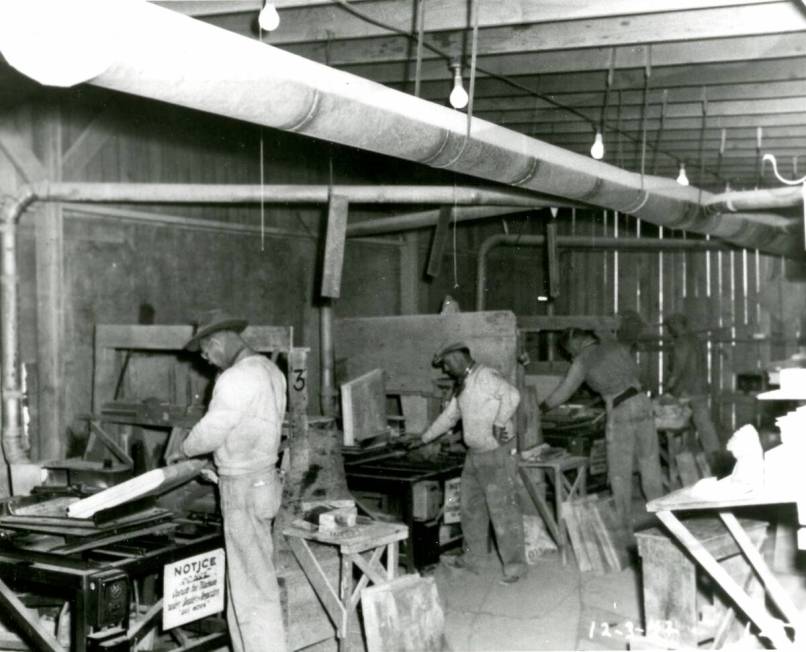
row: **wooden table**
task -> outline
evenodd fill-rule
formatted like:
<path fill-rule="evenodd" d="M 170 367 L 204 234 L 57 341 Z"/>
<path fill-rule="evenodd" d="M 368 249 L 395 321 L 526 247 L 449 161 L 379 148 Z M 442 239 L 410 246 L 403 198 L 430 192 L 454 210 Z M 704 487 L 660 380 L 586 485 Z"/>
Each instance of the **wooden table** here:
<path fill-rule="evenodd" d="M 291 549 L 311 585 L 327 611 L 335 626 L 340 650 L 346 650 L 350 626 L 363 589 L 370 583 L 383 584 L 395 578 L 398 564 L 398 543 L 408 537 L 408 528 L 405 524 L 374 521 L 360 517 L 358 523 L 352 527 L 345 527 L 333 532 L 321 532 L 294 524 L 283 530 Z M 331 584 L 309 546 L 310 541 L 337 547 L 340 558 L 340 579 L 338 592 Z M 354 567 L 359 570 L 359 578 L 357 584 L 353 586 Z M 386 551 L 385 567 L 380 559 Z"/>
<path fill-rule="evenodd" d="M 718 627 L 700 618 L 696 564 L 675 539 L 662 528 L 655 527 L 635 533 L 639 554 L 642 560 L 643 608 L 646 632 L 650 638 L 661 639 L 675 647 L 696 648 L 702 640 L 715 637 Z M 717 517 L 703 513 L 681 521 L 703 546 L 738 583 L 745 584 L 751 571 L 741 557 L 742 551 Z M 757 549 L 763 543 L 768 526 L 767 522 L 742 520 L 741 524 Z M 723 628 L 726 635 L 728 622 Z"/>
<path fill-rule="evenodd" d="M 651 501 L 647 505 L 648 511 L 655 512 L 665 526 L 755 625 L 777 650 L 797 649 L 786 632 L 783 622 L 769 615 L 764 605 L 757 602 L 746 591 L 719 563 L 708 549 L 676 515 L 675 511 L 704 510 L 715 510 L 747 560 L 762 582 L 767 593 L 795 633 L 795 642 L 804 630 L 798 610 L 785 590 L 769 568 L 748 534 L 731 510 L 735 508 L 742 507 L 798 502 L 799 498 L 795 490 L 788 492 L 759 491 L 714 499 L 706 499 L 694 487 L 688 487 Z"/>
<path fill-rule="evenodd" d="M 519 460 L 519 474 L 534 504 L 559 548 L 563 564 L 567 563 L 568 538 L 564 522 L 561 516 L 562 502 L 587 495 L 586 481 L 588 462 L 587 458 L 579 456 L 565 456 L 547 460 Z M 554 492 L 554 516 L 550 511 L 544 498 L 534 485 L 525 469 L 537 469 L 545 472 L 552 483 Z"/>

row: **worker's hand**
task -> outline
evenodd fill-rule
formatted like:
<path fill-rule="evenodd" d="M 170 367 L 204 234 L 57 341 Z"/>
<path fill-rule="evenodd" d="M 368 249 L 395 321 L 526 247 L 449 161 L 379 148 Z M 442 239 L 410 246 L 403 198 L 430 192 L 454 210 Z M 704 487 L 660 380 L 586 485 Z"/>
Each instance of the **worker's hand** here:
<path fill-rule="evenodd" d="M 501 426 L 493 425 L 492 429 L 495 440 L 500 444 L 507 442 L 511 437 L 507 432 L 505 426 Z"/>
<path fill-rule="evenodd" d="M 175 451 L 167 455 L 166 456 L 166 464 L 170 465 L 189 459 L 187 455 L 186 455 L 181 451 Z"/>
<path fill-rule="evenodd" d="M 200 476 L 207 481 L 217 485 L 219 481 L 217 474 L 212 468 L 206 467 L 200 471 Z"/>

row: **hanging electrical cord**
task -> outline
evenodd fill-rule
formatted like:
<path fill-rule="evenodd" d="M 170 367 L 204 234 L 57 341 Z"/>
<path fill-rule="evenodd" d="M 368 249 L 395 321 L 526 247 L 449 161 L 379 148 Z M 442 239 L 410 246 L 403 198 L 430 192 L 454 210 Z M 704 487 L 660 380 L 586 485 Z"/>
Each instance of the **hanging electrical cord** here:
<path fill-rule="evenodd" d="M 653 175 L 657 173 L 657 154 L 659 150 L 661 140 L 665 124 L 665 115 L 668 98 L 668 89 L 664 89 L 662 95 L 658 129 L 656 135 L 653 147 L 652 158 L 650 168 Z"/>
<path fill-rule="evenodd" d="M 721 131 L 719 152 L 718 153 L 717 165 L 716 174 L 718 178 L 720 176 L 724 155 L 726 144 L 726 128 L 722 128 Z"/>
<path fill-rule="evenodd" d="M 264 253 L 265 247 L 265 206 L 264 189 L 265 185 L 264 170 L 264 129 L 262 125 L 259 128 L 259 167 L 260 189 L 260 202 L 259 206 L 260 216 L 260 251 Z M 262 28 L 259 20 L 258 25 L 258 40 L 262 42 Z"/>
<path fill-rule="evenodd" d="M 416 53 L 415 76 L 415 85 L 414 96 L 420 97 L 421 74 L 424 32 L 425 14 L 425 0 L 418 0 L 417 11 L 417 44 Z"/>
<path fill-rule="evenodd" d="M 471 10 L 473 18 L 472 23 L 471 56 L 470 78 L 469 85 L 469 98 L 467 114 L 466 139 L 469 139 L 470 135 L 474 104 L 475 88 L 477 58 L 478 40 L 479 15 L 478 0 L 471 0 Z"/>
<path fill-rule="evenodd" d="M 703 87 L 701 97 L 701 123 L 699 136 L 698 153 L 699 164 L 697 184 L 699 189 L 699 193 L 698 202 L 701 202 L 702 196 L 702 185 L 704 174 L 705 165 L 704 158 L 704 140 L 707 121 L 708 104 L 707 99 L 707 87 Z"/>
<path fill-rule="evenodd" d="M 651 44 L 647 46 L 645 67 L 644 70 L 644 82 L 642 99 L 641 120 L 641 148 L 640 163 L 641 189 L 644 189 L 645 177 L 646 143 L 647 128 L 646 125 L 648 105 L 649 90 L 651 75 L 651 55 L 652 49 Z"/>
<path fill-rule="evenodd" d="M 589 123 L 594 130 L 597 123 L 589 116 L 573 107 L 569 106 L 518 82 L 508 77 L 477 65 L 476 70 L 484 75 L 537 98 L 556 108 L 576 116 Z M 368 23 L 385 30 L 412 40 L 416 40 L 418 36 L 372 17 L 355 8 L 348 0 L 335 0 L 336 4 L 349 13 Z M 454 57 L 444 50 L 427 42 L 422 38 L 422 48 L 429 50 L 444 60 L 449 65 L 454 61 Z M 617 133 L 629 140 L 635 142 L 639 140 L 630 134 L 618 129 Z M 677 156 L 661 150 L 662 154 L 676 161 Z"/>
<path fill-rule="evenodd" d="M 768 160 L 766 155 L 762 158 L 762 148 L 763 128 L 759 125 L 756 129 L 756 147 L 757 169 L 757 173 L 755 187 L 757 190 L 760 186 L 763 173 L 763 164 L 765 160 Z"/>
<path fill-rule="evenodd" d="M 770 162 L 775 176 L 781 183 L 791 186 L 801 185 L 801 200 L 803 208 L 804 249 L 806 246 L 806 176 L 796 179 L 786 179 L 778 172 L 776 157 L 772 154 L 768 153 L 763 155 L 761 162 L 762 166 L 764 162 Z M 760 148 L 761 137 L 760 132 L 761 128 L 759 126 L 758 143 Z"/>
<path fill-rule="evenodd" d="M 622 133 L 622 91 L 618 89 L 617 120 L 617 127 L 616 131 L 617 137 L 617 160 L 619 164 L 619 167 L 624 167 L 624 157 Z"/>

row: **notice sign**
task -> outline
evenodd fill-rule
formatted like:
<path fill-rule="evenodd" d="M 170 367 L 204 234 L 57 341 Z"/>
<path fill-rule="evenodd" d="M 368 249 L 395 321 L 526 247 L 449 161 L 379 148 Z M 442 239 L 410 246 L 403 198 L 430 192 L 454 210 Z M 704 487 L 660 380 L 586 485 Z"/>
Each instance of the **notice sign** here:
<path fill-rule="evenodd" d="M 224 607 L 225 555 L 223 548 L 214 550 L 165 565 L 163 577 L 163 628 L 167 630 L 178 626 L 222 611 Z"/>

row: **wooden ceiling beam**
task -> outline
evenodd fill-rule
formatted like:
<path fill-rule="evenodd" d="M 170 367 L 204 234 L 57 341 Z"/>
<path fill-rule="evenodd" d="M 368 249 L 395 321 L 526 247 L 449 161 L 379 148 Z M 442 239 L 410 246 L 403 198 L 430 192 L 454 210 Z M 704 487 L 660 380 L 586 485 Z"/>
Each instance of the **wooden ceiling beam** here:
<path fill-rule="evenodd" d="M 727 116 L 747 116 L 802 112 L 806 106 L 806 97 L 793 97 L 789 98 L 708 102 L 707 112 L 710 124 L 714 119 Z M 499 125 L 508 122 L 564 122 L 580 120 L 578 116 L 562 109 L 516 110 L 493 110 L 477 109 L 474 114 Z M 666 106 L 665 119 L 682 118 L 700 118 L 702 114 L 702 103 L 674 103 Z M 642 116 L 642 106 L 628 106 L 621 109 L 621 120 L 640 120 Z M 590 117 L 595 123 L 600 120 L 600 107 L 580 107 L 576 110 Z M 660 105 L 650 104 L 646 114 L 646 118 L 660 118 Z M 615 124 L 615 115 L 611 113 L 609 121 Z"/>
<path fill-rule="evenodd" d="M 754 128 L 761 126 L 765 128 L 774 126 L 778 127 L 799 126 L 806 124 L 806 112 L 765 115 L 712 117 L 707 120 L 706 128 Z M 544 135 L 567 133 L 593 133 L 590 122 L 581 120 L 559 123 L 543 122 L 535 124 L 533 120 L 522 121 L 506 120 L 499 124 L 525 133 L 534 134 L 538 138 Z M 664 121 L 664 132 L 679 130 L 696 130 L 701 128 L 701 118 L 673 118 Z M 641 127 L 640 119 L 622 121 L 622 130 L 635 134 Z M 659 120 L 653 117 L 646 120 L 647 129 L 650 134 L 659 128 Z M 608 123 L 608 131 L 615 127 L 616 123 L 614 119 Z"/>
<path fill-rule="evenodd" d="M 479 30 L 479 51 L 483 56 L 521 52 L 546 52 L 583 48 L 625 46 L 661 42 L 693 41 L 733 37 L 791 33 L 806 31 L 806 17 L 795 3 L 784 0 L 779 2 L 678 12 L 670 12 L 598 19 L 488 28 Z M 354 40 L 336 40 L 284 45 L 285 49 L 315 61 L 338 65 L 388 61 L 404 61 L 412 58 L 413 48 L 411 39 L 401 36 L 391 36 Z M 467 36 L 463 31 L 442 33 L 435 40 L 450 59 L 470 55 Z M 424 58 L 442 58 L 426 48 Z M 606 66 L 608 59 L 599 64 Z"/>
<path fill-rule="evenodd" d="M 532 0 L 479 3 L 479 26 L 483 28 L 577 20 L 583 20 L 631 16 L 639 14 L 706 9 L 731 6 L 761 4 L 762 0 L 629 0 L 610 0 L 594 2 L 587 0 L 555 0 L 536 2 Z M 334 39 L 350 39 L 388 36 L 389 32 L 377 24 L 362 19 L 335 2 L 324 3 L 318 1 L 302 3 L 292 0 L 292 3 L 274 2 L 281 15 L 281 26 L 267 38 L 273 44 L 279 44 Z M 440 32 L 467 29 L 469 25 L 467 0 L 441 0 L 426 4 L 424 29 L 428 32 Z M 356 10 L 370 17 L 377 22 L 388 24 L 402 30 L 412 30 L 416 4 L 410 0 L 384 0 L 384 1 L 353 3 Z"/>
<path fill-rule="evenodd" d="M 705 88 L 708 102 L 744 100 L 777 99 L 795 97 L 806 97 L 806 80 L 796 80 L 714 86 Z M 503 96 L 493 97 L 476 97 L 474 107 L 478 110 L 503 110 L 534 109 L 541 100 L 529 95 Z M 669 89 L 651 88 L 648 97 L 648 104 L 653 105 L 661 104 L 665 92 L 668 105 L 679 103 L 694 103 L 702 101 L 703 86 L 692 86 Z M 585 93 L 552 93 L 551 97 L 568 106 L 601 108 L 606 100 L 604 91 Z M 610 95 L 609 112 L 614 115 L 617 111 L 616 101 L 622 106 L 642 106 L 644 101 L 643 91 L 625 91 L 617 98 Z M 444 102 L 444 95 L 434 97 L 432 101 Z"/>
<path fill-rule="evenodd" d="M 695 63 L 698 67 L 696 74 L 711 71 L 704 64 L 734 64 L 725 68 L 730 80 L 742 80 L 745 67 L 752 69 L 769 60 L 776 60 L 766 65 L 766 78 L 773 79 L 803 78 L 803 66 L 786 60 L 794 57 L 802 59 L 806 50 L 806 32 L 788 34 L 730 38 L 679 43 L 655 43 L 652 48 L 652 80 L 662 75 L 667 78 L 666 85 L 687 85 L 693 71 L 688 67 Z M 518 76 L 535 71 L 541 73 L 540 79 L 551 83 L 551 74 L 561 78 L 568 73 L 595 73 L 588 76 L 598 80 L 598 87 L 603 88 L 611 51 L 611 47 L 594 47 L 589 49 L 487 56 L 482 50 L 478 59 L 479 66 L 496 74 Z M 414 83 L 414 61 L 376 62 L 338 66 L 349 72 L 387 84 Z M 648 48 L 641 45 L 616 48 L 614 88 L 640 88 Z M 423 60 L 422 67 L 423 92 L 428 93 L 428 85 L 430 81 L 451 79 L 451 71 L 443 60 Z M 720 77 L 711 75 L 704 83 L 720 83 Z M 486 81 L 481 74 L 477 80 L 480 86 Z M 765 76 L 751 76 L 750 80 L 762 80 Z M 784 66 L 787 71 L 776 71 L 775 66 Z M 590 84 L 583 82 L 583 89 Z"/>

